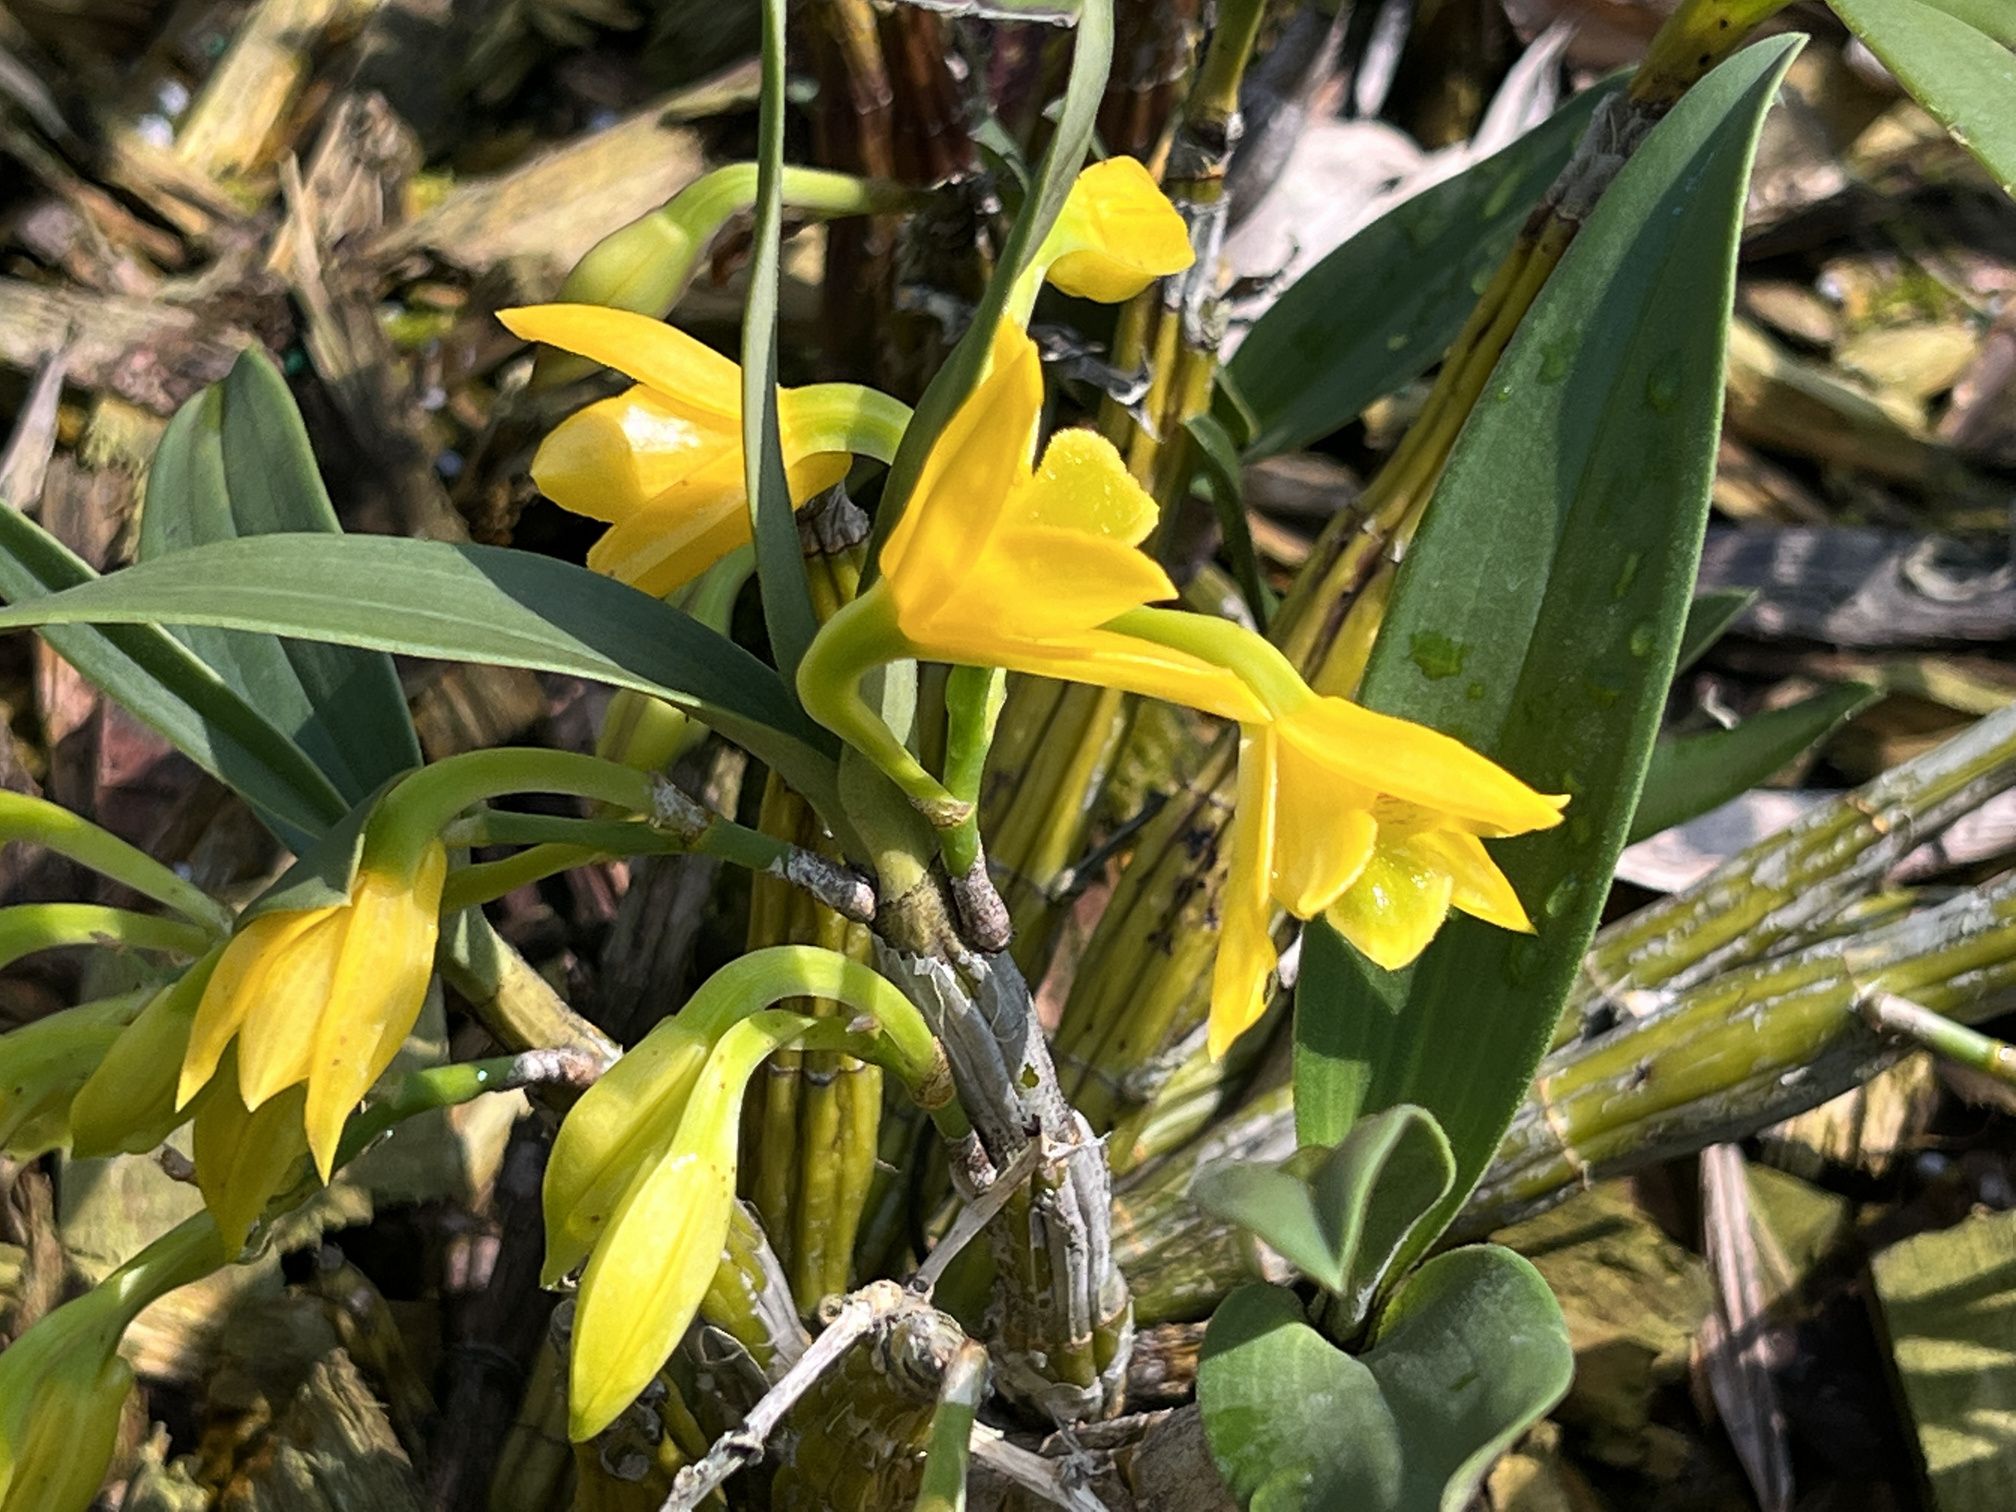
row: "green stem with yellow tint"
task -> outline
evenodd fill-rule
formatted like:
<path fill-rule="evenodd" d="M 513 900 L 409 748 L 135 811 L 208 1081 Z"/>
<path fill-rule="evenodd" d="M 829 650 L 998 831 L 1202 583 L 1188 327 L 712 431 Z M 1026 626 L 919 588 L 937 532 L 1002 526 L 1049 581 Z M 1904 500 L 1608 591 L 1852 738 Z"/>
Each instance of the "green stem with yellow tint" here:
<path fill-rule="evenodd" d="M 0 908 L 0 970 L 30 953 L 65 946 L 88 945 L 167 952 L 193 958 L 204 953 L 219 938 L 210 929 L 191 923 L 107 906 L 73 903 L 36 903 Z"/>
<path fill-rule="evenodd" d="M 231 913 L 203 891 L 117 836 L 53 803 L 18 793 L 0 791 L 0 846 L 12 842 L 36 843 L 130 888 L 197 922 L 220 936 L 231 932 Z"/>

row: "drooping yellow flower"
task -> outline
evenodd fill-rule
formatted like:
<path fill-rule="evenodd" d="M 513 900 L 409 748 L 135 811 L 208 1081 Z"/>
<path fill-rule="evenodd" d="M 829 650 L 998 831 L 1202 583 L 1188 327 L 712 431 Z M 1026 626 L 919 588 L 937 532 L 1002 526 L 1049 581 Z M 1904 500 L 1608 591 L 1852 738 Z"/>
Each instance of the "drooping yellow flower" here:
<path fill-rule="evenodd" d="M 739 366 L 677 328 L 632 312 L 591 305 L 554 304 L 502 311 L 498 318 L 516 335 L 586 357 L 635 379 L 635 386 L 577 411 L 549 434 L 534 457 L 531 474 L 539 489 L 563 508 L 610 524 L 587 556 L 590 567 L 655 595 L 666 595 L 751 539 L 741 433 L 741 372 Z M 856 454 L 889 460 L 910 412 L 895 400 L 855 384 L 819 384 L 778 391 L 778 419 L 789 490 L 795 508 L 842 479 Z"/>
<path fill-rule="evenodd" d="M 1081 172 L 1031 265 L 1065 294 L 1115 304 L 1132 298 L 1155 279 L 1188 269 L 1195 259 L 1185 222 L 1142 163 L 1130 157 L 1114 157 L 1093 165 Z"/>
<path fill-rule="evenodd" d="M 93 1292 L 81 1297 L 45 1317 L 0 1353 L 0 1512 L 86 1512 L 105 1477 L 133 1373 L 116 1349 L 124 1326 Z"/>
<path fill-rule="evenodd" d="M 768 1009 L 729 1026 L 717 1039 L 683 1101 L 673 1136 L 658 1155 L 633 1175 L 595 1239 L 581 1278 L 572 1334 L 568 1430 L 575 1441 L 588 1439 L 605 1428 L 644 1390 L 690 1325 L 719 1265 L 732 1217 L 743 1097 L 751 1074 L 764 1057 L 801 1036 L 816 1021 L 801 1015 Z"/>
<path fill-rule="evenodd" d="M 226 1258 L 213 1226 L 199 1217 L 164 1235 L 96 1287 L 43 1317 L 0 1353 L 0 1512 L 86 1512 L 105 1476 L 133 1372 L 116 1351 L 127 1327 L 153 1300 L 219 1267 Z"/>
<path fill-rule="evenodd" d="M 546 1240 L 541 1285 L 556 1286 L 587 1258 L 629 1185 L 645 1167 L 656 1161 L 677 1136 L 681 1117 L 714 1041 L 712 1026 L 695 1020 L 690 1009 L 663 1021 L 605 1072 L 570 1110 L 555 1138 L 543 1180 L 542 1201 Z"/>
<path fill-rule="evenodd" d="M 922 468 L 913 495 L 880 553 L 881 578 L 825 624 L 801 663 L 797 685 L 807 711 L 870 755 L 921 804 L 935 785 L 859 698 L 859 680 L 870 667 L 903 658 L 998 668 L 1131 691 L 1235 719 L 1264 719 L 1265 708 L 1236 674 L 1199 657 L 1103 628 L 1121 614 L 1177 595 L 1165 571 L 1139 547 L 1157 520 L 1157 508 L 1108 441 L 1087 430 L 1068 430 L 1054 437 L 1038 465 L 1031 465 L 1042 398 L 1041 364 L 1032 340 L 1006 323 L 996 333 L 989 372 L 949 421 Z"/>
<path fill-rule="evenodd" d="M 254 1109 L 248 1107 L 240 1092 L 233 1051 L 227 1051 L 218 1075 L 197 1102 L 192 1132 L 192 1155 L 198 1189 L 225 1242 L 240 1247 L 275 1196 L 290 1188 L 308 1150 L 304 1129 L 305 1090 L 297 1085 L 281 1091 Z"/>
<path fill-rule="evenodd" d="M 289 1087 L 306 1084 L 304 1116 L 308 1144 L 323 1180 L 329 1180 L 345 1120 L 372 1084 L 387 1070 L 420 1014 L 433 967 L 447 855 L 438 840 L 429 840 L 410 863 L 378 855 L 368 838 L 347 899 L 339 904 L 262 913 L 243 926 L 226 946 L 197 1007 L 179 1082 L 177 1104 L 185 1107 L 217 1073 L 227 1048 L 235 1044 L 238 1091 L 246 1109 L 255 1110 Z"/>
<path fill-rule="evenodd" d="M 1564 799 L 1540 794 L 1460 742 L 1418 724 L 1310 693 L 1270 720 L 1243 729 L 1209 1024 L 1209 1051 L 1220 1056 L 1265 1010 L 1267 980 L 1277 962 L 1270 931 L 1276 908 L 1306 920 L 1321 914 L 1372 961 L 1391 971 L 1406 966 L 1428 945 L 1452 907 L 1503 928 L 1527 932 L 1531 926 L 1515 892 L 1486 852 L 1480 838 L 1519 835 L 1558 824 Z"/>

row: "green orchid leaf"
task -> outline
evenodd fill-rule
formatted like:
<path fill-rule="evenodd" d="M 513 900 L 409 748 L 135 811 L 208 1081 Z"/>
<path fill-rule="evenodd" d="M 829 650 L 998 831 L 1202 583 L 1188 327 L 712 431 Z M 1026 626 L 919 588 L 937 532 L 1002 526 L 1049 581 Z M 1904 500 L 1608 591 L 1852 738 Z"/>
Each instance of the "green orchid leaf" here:
<path fill-rule="evenodd" d="M 1606 897 L 1663 712 L 1699 558 L 1719 433 L 1725 338 L 1747 181 L 1760 126 L 1801 39 L 1786 36 L 1741 51 L 1689 91 L 1621 170 L 1528 314 L 1468 421 L 1402 571 L 1361 691 L 1367 705 L 1437 727 L 1485 753 L 1542 791 L 1571 795 L 1564 825 L 1492 847 L 1537 925 L 1530 937 L 1455 918 L 1409 971 L 1387 974 L 1359 958 L 1322 922 L 1308 926 L 1297 1003 L 1296 1113 L 1304 1144 L 1333 1144 L 1364 1113 L 1411 1101 L 1437 1116 L 1457 1157 L 1457 1182 L 1411 1243 L 1418 1249 L 1448 1221 L 1489 1161 L 1550 1037 Z M 1421 644 L 1451 648 L 1451 655 L 1412 659 Z"/>
<path fill-rule="evenodd" d="M 742 331 L 742 436 L 746 494 L 764 614 L 772 649 L 789 695 L 798 665 L 818 628 L 791 499 L 779 430 L 777 321 L 781 271 L 785 114 L 785 0 L 760 0 L 762 27 L 758 168 L 748 292 Z"/>
<path fill-rule="evenodd" d="M 1456 337 L 1487 278 L 1504 257 L 1538 197 L 1566 163 L 1609 85 L 1576 97 L 1544 123 L 1506 148 L 1398 206 L 1310 268 L 1257 320 L 1227 365 L 1222 381 L 1246 414 L 1249 459 L 1302 448 L 1355 419 L 1370 402 L 1398 388 L 1436 364 Z"/>
<path fill-rule="evenodd" d="M 1675 670 L 1676 676 L 1694 666 L 1758 597 L 1756 589 L 1718 589 L 1699 594 L 1690 603 L 1681 636 Z"/>
<path fill-rule="evenodd" d="M 88 681 L 206 771 L 240 793 L 293 850 L 341 816 L 348 805 L 332 782 L 286 733 L 171 634 L 151 623 L 138 622 L 99 629 L 80 623 L 46 629 L 42 637 Z M 38 601 L 68 589 L 103 582 L 87 563 L 13 507 L 0 502 L 0 597 L 11 603 Z"/>
<path fill-rule="evenodd" d="M 1211 500 L 1219 524 L 1225 552 L 1255 625 L 1264 632 L 1276 608 L 1276 599 L 1264 578 L 1243 501 L 1243 484 L 1239 452 L 1222 423 L 1209 413 L 1189 418 L 1184 424 L 1203 464 L 1201 480 Z"/>
<path fill-rule="evenodd" d="M 0 612 L 0 628 L 78 624 L 179 624 L 259 632 L 430 658 L 525 667 L 626 687 L 688 707 L 768 763 L 821 810 L 834 812 L 834 742 L 801 712 L 771 668 L 663 602 L 573 564 L 517 550 L 385 537 L 284 534 L 252 537 L 192 548 Z"/>
<path fill-rule="evenodd" d="M 1880 690 L 1865 684 L 1847 683 L 1828 688 L 1785 708 L 1760 713 L 1731 728 L 1663 738 L 1656 744 L 1628 836 L 1631 843 L 1703 814 L 1757 786 L 1881 696 Z"/>
<path fill-rule="evenodd" d="M 1356 1333 L 1390 1268 L 1416 1228 L 1450 1189 L 1456 1172 L 1449 1144 L 1432 1115 L 1404 1104 L 1365 1118 L 1332 1151 L 1306 1151 L 1277 1167 L 1235 1162 L 1204 1168 L 1194 1180 L 1190 1196 L 1204 1210 L 1246 1228 L 1336 1298 L 1339 1336 Z"/>
<path fill-rule="evenodd" d="M 2016 197 L 2016 7 L 2007 0 L 1829 0 L 1836 13 L 1931 114 L 1990 171 L 2004 192 Z"/>
<path fill-rule="evenodd" d="M 1354 1358 L 1312 1327 L 1292 1292 L 1258 1284 L 1233 1292 L 1210 1321 L 1198 1374 L 1198 1390 L 1210 1451 L 1236 1498 L 1256 1512 L 1462 1512 L 1495 1458 L 1566 1394 L 1575 1363 L 1562 1313 L 1537 1270 L 1507 1249 L 1484 1244 L 1439 1255 L 1406 1280 L 1385 1307 L 1365 1352 Z"/>
<path fill-rule="evenodd" d="M 226 377 L 183 405 L 165 431 L 150 469 L 138 543 L 140 561 L 238 537 L 290 532 L 341 533 L 296 406 L 281 375 L 263 352 L 247 350 Z M 355 803 L 391 775 L 418 765 L 422 757 L 392 659 L 382 652 L 194 626 L 171 632 L 305 751 L 349 803 Z"/>

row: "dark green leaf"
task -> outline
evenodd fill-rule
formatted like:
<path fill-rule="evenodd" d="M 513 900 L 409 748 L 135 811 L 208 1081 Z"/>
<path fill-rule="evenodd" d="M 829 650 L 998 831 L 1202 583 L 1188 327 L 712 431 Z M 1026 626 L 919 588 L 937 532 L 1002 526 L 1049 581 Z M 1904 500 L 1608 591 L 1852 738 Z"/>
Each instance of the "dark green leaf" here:
<path fill-rule="evenodd" d="M 206 389 L 179 410 L 160 441 L 150 472 L 138 543 L 140 560 L 242 536 L 305 531 L 341 533 L 325 491 L 300 416 L 280 374 L 262 352 L 247 350 L 224 381 Z M 294 741 L 324 772 L 347 801 L 355 803 L 392 774 L 418 765 L 422 758 L 391 657 L 379 652 L 201 627 L 186 627 L 175 635 Z"/>
<path fill-rule="evenodd" d="M 1539 196 L 1566 162 L 1607 87 L 1598 87 L 1570 102 L 1542 125 L 1500 152 L 1400 205 L 1307 270 L 1254 325 L 1228 364 L 1226 377 L 1253 420 L 1248 456 L 1264 456 L 1304 447 L 1355 419 L 1369 403 L 1423 373 L 1442 357 Z"/>
<path fill-rule="evenodd" d="M 242 794 L 294 850 L 343 814 L 346 802 L 322 771 L 280 730 L 170 634 L 152 624 L 135 623 L 100 630 L 81 624 L 46 630 L 44 637 L 81 675 L 200 766 Z M 0 502 L 0 597 L 17 604 L 81 585 L 102 582 L 86 563 L 12 507 Z"/>
<path fill-rule="evenodd" d="M 1675 669 L 1676 675 L 1689 669 L 1711 648 L 1757 597 L 1757 591 L 1750 589 L 1718 589 L 1699 594 L 1691 602 L 1682 631 Z"/>
<path fill-rule="evenodd" d="M 1823 690 L 1791 706 L 1758 714 L 1731 728 L 1661 739 L 1656 745 L 1628 837 L 1633 842 L 1699 816 L 1758 785 L 1880 696 L 1880 689 L 1849 682 Z"/>
<path fill-rule="evenodd" d="M 1292 1292 L 1254 1285 L 1233 1292 L 1210 1322 L 1198 1375 L 1199 1398 L 1212 1455 L 1237 1498 L 1264 1512 L 1461 1512 L 1492 1461 L 1565 1394 L 1575 1360 L 1559 1307 L 1531 1264 L 1499 1246 L 1475 1246 L 1436 1257 L 1405 1281 L 1384 1310 L 1367 1351 L 1354 1359 L 1310 1326 Z"/>
<path fill-rule="evenodd" d="M 416 656 L 532 668 L 627 687 L 686 706 L 766 761 L 830 817 L 833 811 L 833 741 L 800 711 L 772 669 L 661 601 L 570 563 L 511 549 L 381 537 L 297 535 L 262 536 L 193 548 L 0 613 L 0 628 L 50 624 L 196 624 L 320 640 Z"/>
<path fill-rule="evenodd" d="M 1357 1332 L 1391 1264 L 1417 1225 L 1447 1193 L 1456 1173 L 1448 1142 L 1432 1116 L 1417 1107 L 1402 1105 L 1362 1119 L 1333 1151 L 1305 1153 L 1278 1167 L 1232 1162 L 1204 1168 L 1194 1180 L 1190 1196 L 1203 1209 L 1247 1229 L 1332 1294 L 1341 1310 L 1339 1336 Z"/>
<path fill-rule="evenodd" d="M 1358 959 L 1325 924 L 1308 927 L 1297 1005 L 1296 1109 L 1303 1143 L 1332 1144 L 1362 1113 L 1408 1101 L 1427 1107 L 1442 1124 L 1458 1160 L 1458 1181 L 1425 1232 L 1439 1231 L 1488 1163 L 1549 1039 L 1605 898 L 1657 731 L 1697 567 L 1720 425 L 1724 342 L 1747 178 L 1759 127 L 1800 38 L 1777 38 L 1741 52 L 1691 89 L 1620 172 L 1522 324 L 1467 425 L 1402 571 L 1362 689 L 1366 703 L 1452 733 L 1544 791 L 1571 795 L 1566 824 L 1492 847 L 1538 925 L 1532 938 L 1454 918 L 1411 971 L 1390 975 Z M 1447 676 L 1448 655 L 1413 660 L 1423 645 L 1454 649 L 1462 671 Z"/>
<path fill-rule="evenodd" d="M 1202 479 L 1214 505 L 1226 552 L 1250 613 L 1259 629 L 1265 630 L 1275 609 L 1275 597 L 1264 580 L 1243 502 L 1243 488 L 1239 454 L 1224 426 L 1211 414 L 1199 414 L 1184 422 L 1204 464 Z"/>
<path fill-rule="evenodd" d="M 1835 11 L 1917 100 L 1990 170 L 2005 193 L 2016 195 L 2016 50 L 2016 5 L 2007 0 L 1829 0 Z"/>
<path fill-rule="evenodd" d="M 776 325 L 780 281 L 786 66 L 785 0 L 761 0 L 762 33 L 758 172 L 748 290 L 742 333 L 742 431 L 746 491 L 764 613 L 773 655 L 783 673 L 786 691 L 795 697 L 792 680 L 818 626 L 811 601 L 804 558 L 797 531 L 781 445 L 777 404 L 778 346 Z"/>

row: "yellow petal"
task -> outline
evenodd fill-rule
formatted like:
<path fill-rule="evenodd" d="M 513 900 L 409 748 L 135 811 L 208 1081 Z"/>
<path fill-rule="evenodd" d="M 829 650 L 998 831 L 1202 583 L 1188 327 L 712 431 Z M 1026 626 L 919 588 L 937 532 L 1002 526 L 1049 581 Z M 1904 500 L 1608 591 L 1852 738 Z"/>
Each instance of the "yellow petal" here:
<path fill-rule="evenodd" d="M 961 592 L 966 573 L 982 558 L 1008 498 L 1029 477 L 1033 442 L 1042 400 L 1041 364 L 1033 341 L 1006 322 L 996 334 L 990 371 L 954 414 L 934 443 L 908 504 L 885 544 L 880 560 L 902 627 L 926 623 L 949 598 Z"/>
<path fill-rule="evenodd" d="M 979 633 L 979 627 L 962 627 L 962 634 L 930 649 L 932 654 L 948 661 L 960 661 L 1131 692 L 1242 723 L 1264 722 L 1268 713 L 1241 678 L 1214 664 L 1126 635 L 1103 630 L 1048 637 L 1042 641 L 1012 642 Z"/>
<path fill-rule="evenodd" d="M 213 1077 L 225 1048 L 260 1001 L 262 980 L 276 959 L 297 939 L 325 917 L 328 910 L 308 909 L 263 913 L 237 931 L 225 949 L 206 986 L 190 1032 L 188 1047 L 178 1083 L 177 1106 L 184 1106 Z"/>
<path fill-rule="evenodd" d="M 1133 477 L 1117 449 L 1104 437 L 1083 427 L 1064 430 L 1054 435 L 1028 485 L 1014 493 L 1003 514 L 1017 523 L 1096 535 L 1130 547 L 1140 544 L 1154 527 L 1160 512 L 1154 500 Z"/>
<path fill-rule="evenodd" d="M 740 366 L 679 329 L 641 314 L 594 305 L 550 304 L 498 311 L 499 321 L 522 339 L 546 343 L 611 368 L 671 399 L 731 419 L 741 414 Z"/>
<path fill-rule="evenodd" d="M 660 598 L 698 575 L 751 538 L 744 491 L 739 473 L 731 484 L 708 494 L 696 485 L 671 490 L 666 497 L 616 522 L 590 549 L 586 562 L 590 568 Z"/>
<path fill-rule="evenodd" d="M 641 1170 L 660 1158 L 678 1132 L 679 1119 L 710 1047 L 708 1040 L 675 1017 L 661 1021 L 639 1044 L 624 1054 L 569 1110 L 553 1143 L 543 1180 L 542 1197 L 546 1242 L 541 1285 L 555 1286 L 586 1258 L 626 1189 Z"/>
<path fill-rule="evenodd" d="M 1377 847 L 1356 883 L 1326 910 L 1326 919 L 1358 950 L 1385 970 L 1398 971 L 1415 960 L 1441 927 L 1450 907 L 1453 882 L 1434 854 L 1422 851 L 1411 839 Z"/>
<path fill-rule="evenodd" d="M 1444 830 L 1422 834 L 1417 844 L 1432 853 L 1452 877 L 1452 907 L 1484 921 L 1515 932 L 1530 933 L 1533 927 L 1517 894 L 1477 837 L 1466 833 Z"/>
<path fill-rule="evenodd" d="M 1294 710 L 1281 724 L 1283 739 L 1296 745 L 1311 760 L 1320 762 L 1358 784 L 1434 810 L 1490 834 L 1510 836 L 1559 824 L 1566 797 L 1542 795 L 1455 739 L 1416 723 L 1372 711 L 1338 697 L 1323 697 Z"/>
<path fill-rule="evenodd" d="M 303 1128 L 305 1092 L 294 1086 L 253 1110 L 247 1108 L 230 1075 L 222 1076 L 201 1101 L 193 1122 L 192 1143 L 197 1185 L 228 1249 L 235 1253 L 244 1246 L 254 1223 L 262 1216 L 272 1199 L 292 1185 L 308 1149 Z"/>
<path fill-rule="evenodd" d="M 1380 829 L 1372 813 L 1376 795 L 1334 775 L 1293 743 L 1285 740 L 1280 745 L 1276 791 L 1276 821 L 1272 884 L 1273 897 L 1291 914 L 1306 921 L 1320 913 L 1361 875 L 1370 858 Z"/>
<path fill-rule="evenodd" d="M 1278 962 L 1271 936 L 1272 908 L 1270 893 L 1275 823 L 1276 749 L 1273 731 L 1263 726 L 1242 734 L 1225 883 L 1219 905 L 1219 929 L 1207 1033 L 1209 1054 L 1217 1059 L 1264 1014 L 1268 999 L 1268 981 Z"/>
<path fill-rule="evenodd" d="M 577 1300 L 570 1365 L 569 1433 L 578 1442 L 608 1426 L 645 1388 L 690 1325 L 718 1267 L 730 1223 L 743 1095 L 753 1070 L 766 1054 L 800 1035 L 810 1021 L 799 1015 L 767 1010 L 731 1026 L 717 1041 L 682 1112 L 677 1135 L 664 1156 L 637 1176 L 619 1201 L 584 1271 Z"/>
<path fill-rule="evenodd" d="M 1145 166 L 1132 158 L 1114 157 L 1084 170 L 1076 181 L 1046 246 L 1053 252 L 1047 279 L 1066 294 L 1114 304 L 1131 298 L 1155 278 L 1189 268 L 1194 256 L 1183 219 L 1159 188 Z"/>
<path fill-rule="evenodd" d="M 567 417 L 547 435 L 533 458 L 530 475 L 539 490 L 563 508 L 591 518 L 614 522 L 648 506 L 667 490 L 697 478 L 725 477 L 738 492 L 742 486 L 742 452 L 738 419 L 691 411 L 641 386 L 590 405 Z"/>
<path fill-rule="evenodd" d="M 1159 564 L 1139 549 L 1075 531 L 1050 528 L 1026 528 L 998 531 L 983 559 L 973 563 L 957 595 L 930 622 L 938 626 L 956 614 L 984 632 L 1029 640 L 1088 631 L 1132 609 L 1177 597 L 1175 588 Z"/>
<path fill-rule="evenodd" d="M 323 910 L 317 922 L 273 948 L 265 970 L 250 989 L 257 995 L 239 1030 L 236 1043 L 239 1092 L 248 1108 L 255 1109 L 284 1089 L 298 1084 L 310 1077 L 317 1027 L 329 1003 L 346 930 L 347 910 L 339 907 Z"/>
<path fill-rule="evenodd" d="M 419 1016 L 432 975 L 438 932 L 440 896 L 446 869 L 445 849 L 437 842 L 429 845 L 413 877 L 381 873 L 367 863 L 360 867 L 352 889 L 349 913 L 328 1002 L 316 1034 L 305 1114 L 310 1147 L 323 1181 L 330 1179 L 344 1124 L 367 1090 L 390 1065 Z"/>

